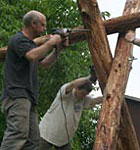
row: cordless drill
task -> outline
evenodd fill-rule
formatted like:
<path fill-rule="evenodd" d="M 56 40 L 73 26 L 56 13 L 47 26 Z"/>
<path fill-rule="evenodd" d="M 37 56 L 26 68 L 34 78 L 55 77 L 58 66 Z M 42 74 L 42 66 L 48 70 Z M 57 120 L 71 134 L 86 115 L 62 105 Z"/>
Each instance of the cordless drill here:
<path fill-rule="evenodd" d="M 58 34 L 62 36 L 63 37 L 68 36 L 70 33 L 75 32 L 87 32 L 91 30 L 89 29 L 78 29 L 64 28 L 56 29 L 58 28 L 54 29 L 52 29 L 52 34 Z"/>

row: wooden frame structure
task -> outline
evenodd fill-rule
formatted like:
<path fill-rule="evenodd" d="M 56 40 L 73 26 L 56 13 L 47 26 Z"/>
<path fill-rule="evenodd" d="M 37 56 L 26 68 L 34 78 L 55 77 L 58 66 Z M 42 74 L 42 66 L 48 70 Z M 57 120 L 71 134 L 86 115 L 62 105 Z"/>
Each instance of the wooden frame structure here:
<path fill-rule="evenodd" d="M 127 33 L 131 30 L 135 33 L 135 28 L 140 27 L 140 14 L 138 11 L 140 8 L 140 0 L 127 0 L 126 3 L 123 14 L 123 16 L 105 21 L 102 20 L 101 14 L 96 0 L 78 0 L 78 5 L 81 16 L 83 21 L 84 27 L 92 31 L 88 33 L 72 33 L 70 36 L 70 44 L 76 43 L 80 41 L 87 40 L 92 59 L 97 75 L 99 82 L 104 98 L 102 106 L 100 113 L 100 117 L 98 123 L 94 148 L 94 150 L 140 150 L 137 138 L 130 115 L 126 104 L 124 95 L 131 66 L 131 61 L 128 60 L 132 57 L 133 49 L 133 44 L 128 43 L 124 38 Z M 114 59 L 112 57 L 107 37 L 107 34 L 117 33 L 115 32 L 119 32 L 119 35 L 115 52 Z M 0 60 L 4 60 L 6 53 L 6 48 L 0 48 Z M 48 38 L 48 36 L 44 36 L 34 40 L 40 44 L 44 43 Z M 82 26 L 77 28 L 83 28 Z"/>
<path fill-rule="evenodd" d="M 91 29 L 91 33 L 87 33 L 87 38 L 92 58 L 97 74 L 98 78 L 104 97 L 101 111 L 100 112 L 100 116 L 97 129 L 94 150 L 138 150 L 140 149 L 135 131 L 132 122 L 125 100 L 124 95 L 127 82 L 129 74 L 131 67 L 131 63 L 128 59 L 132 57 L 133 45 L 127 42 L 124 38 L 127 33 L 129 33 L 129 30 L 125 30 L 119 34 L 118 42 L 116 47 L 114 59 L 112 58 L 107 38 L 106 30 L 101 17 L 99 7 L 98 9 L 98 4 L 96 0 L 78 0 L 78 4 L 81 15 L 85 28 Z M 123 15 L 127 15 L 129 14 L 138 12 L 140 5 L 140 0 L 127 0 L 124 10 Z M 133 28 L 130 27 L 131 31 Z"/>

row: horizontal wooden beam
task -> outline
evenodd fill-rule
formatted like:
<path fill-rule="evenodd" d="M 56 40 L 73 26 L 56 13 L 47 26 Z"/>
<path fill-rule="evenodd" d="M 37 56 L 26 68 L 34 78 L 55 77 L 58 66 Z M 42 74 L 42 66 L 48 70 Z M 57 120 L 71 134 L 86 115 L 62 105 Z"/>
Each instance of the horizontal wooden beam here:
<path fill-rule="evenodd" d="M 140 12 L 136 13 L 134 13 L 127 15 L 114 18 L 104 21 L 105 28 L 108 35 L 111 34 L 119 32 L 120 34 L 120 32 L 124 32 L 130 29 L 134 29 L 140 27 Z M 70 43 L 73 44 L 74 44 L 80 41 L 86 40 L 86 34 L 84 32 L 81 32 L 77 33 L 72 33 L 70 36 Z M 82 25 L 81 27 L 77 27 L 77 29 L 80 28 L 78 29 L 83 29 Z"/>
<path fill-rule="evenodd" d="M 136 12 L 138 13 L 134 13 L 122 16 L 115 18 L 110 19 L 104 22 L 107 34 L 111 34 L 119 32 L 123 32 L 128 30 L 131 29 L 131 30 L 136 28 L 140 27 L 140 12 Z"/>
<path fill-rule="evenodd" d="M 107 34 L 111 34 L 119 32 L 123 32 L 130 29 L 134 29 L 140 27 L 140 12 L 136 13 L 135 13 L 127 15 L 114 18 L 104 21 L 104 23 Z M 69 35 L 70 43 L 71 44 L 76 44 L 78 42 L 86 40 L 86 32 L 73 32 Z M 5 59 L 6 51 L 6 47 L 2 47 L 4 48 L 0 48 L 0 61 L 3 61 Z M 48 39 L 48 34 L 47 36 L 43 36 L 38 38 L 38 40 L 40 43 L 41 44 Z M 82 25 L 81 27 L 77 27 L 76 29 L 83 29 Z"/>

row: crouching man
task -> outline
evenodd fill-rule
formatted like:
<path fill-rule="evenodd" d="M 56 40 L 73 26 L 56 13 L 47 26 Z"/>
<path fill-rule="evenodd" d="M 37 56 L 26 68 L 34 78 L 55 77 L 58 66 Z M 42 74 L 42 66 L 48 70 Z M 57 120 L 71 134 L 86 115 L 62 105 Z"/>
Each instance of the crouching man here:
<path fill-rule="evenodd" d="M 50 150 L 54 148 L 54 149 L 59 150 L 71 150 L 70 141 L 76 131 L 77 130 L 81 115 L 84 108 L 91 108 L 95 106 L 95 104 L 98 104 L 102 102 L 102 97 L 94 98 L 93 98 L 88 94 L 90 93 L 92 89 L 91 76 L 87 76 L 89 77 L 83 77 L 75 80 L 69 83 L 64 84 L 60 89 L 58 92 L 54 101 L 42 119 L 39 126 L 40 128 L 41 141 L 40 146 L 40 150 Z"/>

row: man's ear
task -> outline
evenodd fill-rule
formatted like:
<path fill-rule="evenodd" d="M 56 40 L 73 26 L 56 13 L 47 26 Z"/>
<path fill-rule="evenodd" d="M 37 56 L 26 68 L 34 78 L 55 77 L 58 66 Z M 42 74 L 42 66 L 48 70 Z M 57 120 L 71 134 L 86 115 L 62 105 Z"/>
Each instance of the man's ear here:
<path fill-rule="evenodd" d="M 34 21 L 32 21 L 31 24 L 32 27 L 35 28 L 37 23 Z"/>

